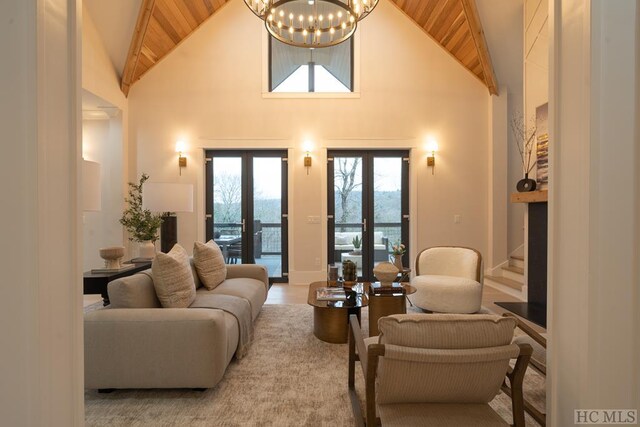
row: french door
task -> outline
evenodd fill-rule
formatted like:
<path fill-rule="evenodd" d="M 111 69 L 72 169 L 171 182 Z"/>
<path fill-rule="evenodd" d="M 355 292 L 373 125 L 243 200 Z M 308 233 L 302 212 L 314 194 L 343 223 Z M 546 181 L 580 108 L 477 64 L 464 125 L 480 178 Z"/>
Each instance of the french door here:
<path fill-rule="evenodd" d="M 356 263 L 359 280 L 373 281 L 373 268 L 377 263 L 388 260 L 392 245 L 403 242 L 408 250 L 403 259 L 403 265 L 408 266 L 409 214 L 409 152 L 405 150 L 376 150 L 358 151 L 330 150 L 328 156 L 328 262 L 341 267 L 343 261 L 350 260 Z M 356 248 L 360 241 L 360 249 Z"/>
<path fill-rule="evenodd" d="M 228 264 L 262 264 L 268 269 L 270 282 L 286 282 L 288 274 L 288 248 L 287 151 L 229 150 L 206 150 L 206 240 L 212 239 L 219 245 Z"/>

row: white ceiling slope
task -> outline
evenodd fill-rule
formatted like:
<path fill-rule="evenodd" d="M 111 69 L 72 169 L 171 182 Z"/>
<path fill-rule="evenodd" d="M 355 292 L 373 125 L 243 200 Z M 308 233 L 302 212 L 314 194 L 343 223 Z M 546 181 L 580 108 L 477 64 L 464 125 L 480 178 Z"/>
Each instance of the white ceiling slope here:
<path fill-rule="evenodd" d="M 123 71 L 142 0 L 83 0 L 95 24 L 104 44 L 106 50 L 120 77 Z"/>
<path fill-rule="evenodd" d="M 487 44 L 499 84 L 507 86 L 510 94 L 522 93 L 523 53 L 523 39 L 524 35 L 523 26 L 523 20 L 524 0 L 476 0 L 477 8 L 483 27 Z"/>

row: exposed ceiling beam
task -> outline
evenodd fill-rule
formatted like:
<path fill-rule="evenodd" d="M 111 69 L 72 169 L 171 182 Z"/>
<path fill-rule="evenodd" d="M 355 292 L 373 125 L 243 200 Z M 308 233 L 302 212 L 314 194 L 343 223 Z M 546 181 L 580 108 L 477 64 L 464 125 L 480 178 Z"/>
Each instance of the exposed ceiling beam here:
<path fill-rule="evenodd" d="M 152 12 L 155 5 L 155 0 L 143 0 L 138 17 L 123 72 L 121 84 L 121 89 L 125 96 L 127 97 L 135 74 L 135 70 L 139 61 L 144 39 Z"/>
<path fill-rule="evenodd" d="M 477 9 L 475 0 L 461 0 L 467 20 L 471 30 L 471 34 L 473 38 L 482 68 L 485 81 L 490 93 L 493 95 L 498 95 L 497 82 L 490 55 Z"/>
<path fill-rule="evenodd" d="M 389 0 L 393 5 L 416 24 L 420 29 L 438 44 L 457 61 L 477 78 L 486 86 L 491 94 L 497 94 L 497 83 L 475 2 L 475 0 Z"/>

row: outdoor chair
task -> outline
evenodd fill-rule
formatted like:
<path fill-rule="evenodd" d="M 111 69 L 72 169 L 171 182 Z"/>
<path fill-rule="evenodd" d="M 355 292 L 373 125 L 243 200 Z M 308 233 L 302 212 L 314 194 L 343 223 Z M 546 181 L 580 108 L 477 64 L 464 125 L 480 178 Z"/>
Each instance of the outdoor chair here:
<path fill-rule="evenodd" d="M 513 423 L 516 427 L 525 426 L 522 390 L 523 379 L 533 349 L 527 344 L 515 344 L 511 342 L 516 324 L 515 320 L 495 315 L 405 314 L 382 317 L 378 323 L 381 336 L 364 339 L 357 317 L 350 315 L 348 382 L 350 398 L 357 425 L 410 426 L 509 426 L 507 422 L 487 404 L 501 391 L 501 386 L 508 380 L 511 392 Z M 365 414 L 363 418 L 359 397 L 355 388 L 356 361 L 361 365 L 365 384 Z M 516 359 L 514 368 L 510 369 L 510 359 Z"/>

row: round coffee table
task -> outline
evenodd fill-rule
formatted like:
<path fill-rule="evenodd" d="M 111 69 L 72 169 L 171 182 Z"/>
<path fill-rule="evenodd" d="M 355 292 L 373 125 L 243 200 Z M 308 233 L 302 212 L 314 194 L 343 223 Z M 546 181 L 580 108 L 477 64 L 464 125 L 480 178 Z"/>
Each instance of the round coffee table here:
<path fill-rule="evenodd" d="M 343 301 L 318 301 L 316 297 L 318 288 L 328 286 L 326 281 L 314 282 L 309 285 L 308 300 L 308 304 L 314 307 L 314 335 L 321 340 L 330 343 L 346 343 L 348 339 L 348 323 L 349 315 L 355 314 L 360 321 L 361 308 L 367 306 L 369 302 L 367 285 L 360 283 L 351 288 L 357 292 L 355 302 Z"/>

